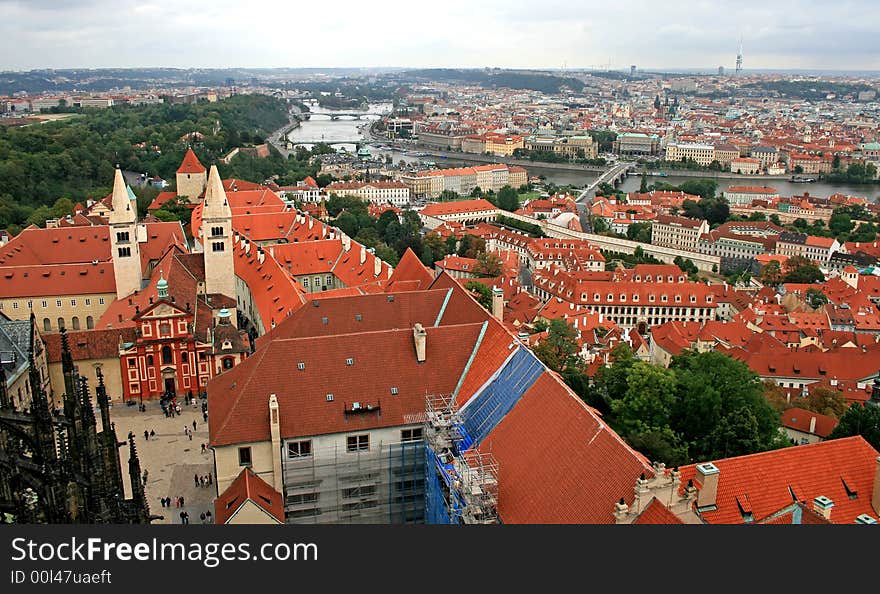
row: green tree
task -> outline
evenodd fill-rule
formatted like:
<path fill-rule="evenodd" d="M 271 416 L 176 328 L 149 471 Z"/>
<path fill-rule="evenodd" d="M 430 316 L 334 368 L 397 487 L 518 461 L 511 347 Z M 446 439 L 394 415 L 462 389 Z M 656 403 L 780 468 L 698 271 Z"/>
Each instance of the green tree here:
<path fill-rule="evenodd" d="M 343 212 L 335 219 L 334 224 L 337 227 L 350 237 L 354 237 L 358 234 L 359 226 L 357 216 L 348 211 Z"/>
<path fill-rule="evenodd" d="M 824 281 L 825 277 L 819 268 L 810 262 L 802 263 L 795 257 L 789 260 L 787 264 L 787 271 L 783 279 L 784 283 L 798 283 L 809 284 Z"/>
<path fill-rule="evenodd" d="M 465 284 L 465 288 L 469 291 L 474 294 L 477 300 L 487 311 L 492 312 L 492 292 L 490 288 L 483 284 L 475 281 L 470 281 Z"/>
<path fill-rule="evenodd" d="M 776 260 L 770 260 L 761 270 L 761 279 L 762 283 L 770 285 L 778 285 L 783 279 L 783 274 L 781 264 Z"/>
<path fill-rule="evenodd" d="M 647 193 L 648 189 L 647 172 L 643 172 L 641 178 L 639 193 Z"/>
<path fill-rule="evenodd" d="M 500 276 L 502 272 L 501 260 L 497 254 L 493 252 L 482 252 L 476 257 L 477 263 L 475 273 L 484 277 L 492 277 L 492 278 Z"/>
<path fill-rule="evenodd" d="M 510 185 L 506 185 L 499 190 L 497 198 L 497 206 L 504 210 L 512 212 L 519 209 L 519 198 L 517 192 Z"/>
<path fill-rule="evenodd" d="M 810 308 L 816 309 L 828 303 L 828 298 L 821 290 L 813 288 L 809 288 L 805 296 L 805 301 Z"/>
<path fill-rule="evenodd" d="M 564 319 L 552 319 L 548 325 L 548 336 L 533 349 L 536 356 L 551 369 L 557 372 L 562 372 L 566 370 L 583 370 L 583 361 L 578 354 L 579 350 L 575 330 Z"/>
<path fill-rule="evenodd" d="M 849 232 L 855 227 L 849 215 L 835 212 L 830 218 L 828 227 L 835 236 L 839 236 Z"/>
<path fill-rule="evenodd" d="M 872 403 L 856 403 L 849 408 L 840 419 L 840 423 L 832 432 L 828 438 L 832 439 L 860 435 L 876 450 L 880 450 L 880 407 Z"/>
<path fill-rule="evenodd" d="M 652 224 L 648 221 L 643 223 L 633 223 L 628 226 L 626 235 L 628 239 L 639 242 L 646 243 L 651 243 L 651 232 Z"/>
<path fill-rule="evenodd" d="M 679 186 L 680 190 L 686 193 L 700 196 L 704 199 L 714 198 L 717 190 L 717 182 L 711 179 L 699 179 L 695 180 L 689 180 L 683 183 Z"/>
<path fill-rule="evenodd" d="M 615 415 L 615 425 L 625 437 L 651 429 L 661 429 L 670 427 L 672 411 L 675 404 L 677 383 L 675 372 L 643 361 L 636 361 L 629 369 L 626 377 L 627 389 L 622 398 L 612 402 L 612 410 Z"/>

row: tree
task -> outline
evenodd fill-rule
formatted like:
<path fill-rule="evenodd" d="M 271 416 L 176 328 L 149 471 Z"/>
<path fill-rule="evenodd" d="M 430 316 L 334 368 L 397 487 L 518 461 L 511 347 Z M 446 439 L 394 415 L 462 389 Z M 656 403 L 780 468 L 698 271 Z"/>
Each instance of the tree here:
<path fill-rule="evenodd" d="M 651 231 L 652 225 L 649 221 L 643 223 L 633 223 L 628 226 L 626 236 L 631 240 L 644 243 L 651 243 Z"/>
<path fill-rule="evenodd" d="M 477 263 L 475 272 L 481 276 L 494 278 L 500 276 L 502 272 L 501 260 L 497 254 L 493 252 L 482 252 L 476 257 Z"/>
<path fill-rule="evenodd" d="M 648 191 L 647 172 L 643 172 L 641 178 L 640 188 L 639 192 L 642 193 L 647 193 Z"/>
<path fill-rule="evenodd" d="M 604 218 L 596 216 L 592 216 L 594 217 L 590 217 L 590 223 L 593 233 L 599 234 L 608 231 L 609 229 L 608 225 Z"/>
<path fill-rule="evenodd" d="M 477 300 L 487 311 L 492 312 L 492 292 L 490 288 L 483 284 L 475 281 L 470 281 L 466 283 L 465 288 L 473 294 Z"/>
<path fill-rule="evenodd" d="M 782 225 L 781 221 L 778 215 L 774 213 L 770 215 L 769 219 L 773 224 L 781 227 Z"/>
<path fill-rule="evenodd" d="M 566 370 L 583 370 L 583 361 L 578 353 L 580 349 L 577 342 L 575 330 L 564 319 L 552 319 L 548 325 L 548 336 L 534 348 L 534 354 L 551 369 L 557 372 L 562 372 Z"/>
<path fill-rule="evenodd" d="M 849 215 L 836 212 L 830 216 L 828 227 L 836 237 L 837 236 L 847 233 L 855 227 Z"/>
<path fill-rule="evenodd" d="M 498 207 L 504 210 L 512 212 L 519 209 L 519 198 L 517 192 L 510 185 L 506 185 L 500 189 L 497 196 L 497 203 Z"/>
<path fill-rule="evenodd" d="M 852 406 L 843 414 L 838 425 L 832 432 L 828 438 L 832 439 L 860 435 L 876 450 L 880 450 L 880 407 L 872 403 L 857 403 Z"/>
<path fill-rule="evenodd" d="M 679 186 L 680 190 L 688 194 L 698 195 L 705 199 L 715 198 L 717 187 L 717 182 L 711 179 L 700 179 L 696 180 L 689 180 L 683 183 Z"/>
<path fill-rule="evenodd" d="M 772 260 L 761 269 L 761 279 L 762 283 L 770 285 L 777 285 L 782 282 L 783 276 L 782 268 L 778 260 Z"/>
<path fill-rule="evenodd" d="M 823 387 L 819 387 L 810 390 L 807 396 L 796 398 L 790 405 L 814 412 L 836 418 L 842 417 L 849 408 L 849 405 L 841 392 Z"/>
<path fill-rule="evenodd" d="M 629 369 L 626 378 L 627 389 L 622 398 L 612 402 L 612 410 L 615 415 L 617 427 L 624 437 L 651 429 L 669 428 L 676 397 L 676 376 L 674 371 L 637 360 Z"/>
<path fill-rule="evenodd" d="M 808 306 L 813 309 L 817 309 L 823 305 L 828 303 L 828 298 L 821 290 L 814 288 L 809 288 L 805 296 L 805 301 Z"/>
<path fill-rule="evenodd" d="M 825 277 L 819 268 L 811 263 L 801 263 L 798 257 L 793 257 L 788 261 L 787 266 L 788 270 L 783 279 L 785 283 L 794 283 L 809 284 L 824 281 Z M 804 257 L 800 260 L 806 260 Z"/>
<path fill-rule="evenodd" d="M 342 212 L 335 220 L 333 224 L 350 237 L 354 237 L 358 234 L 359 226 L 358 221 L 356 216 L 350 212 L 346 211 Z"/>

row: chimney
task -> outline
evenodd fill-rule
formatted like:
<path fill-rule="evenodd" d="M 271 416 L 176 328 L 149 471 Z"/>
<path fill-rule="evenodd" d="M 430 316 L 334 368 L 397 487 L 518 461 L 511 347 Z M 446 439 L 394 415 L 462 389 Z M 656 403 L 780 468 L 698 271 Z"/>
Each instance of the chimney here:
<path fill-rule="evenodd" d="M 504 294 L 502 289 L 496 286 L 493 286 L 492 291 L 492 316 L 496 318 L 499 321 L 503 321 Z"/>
<path fill-rule="evenodd" d="M 816 422 L 816 417 L 812 416 L 810 421 L 809 432 L 811 434 L 815 434 Z"/>
<path fill-rule="evenodd" d="M 374 255 L 373 260 L 374 258 L 374 276 L 378 277 L 381 273 L 382 267 L 382 260 L 378 257 Z"/>
<path fill-rule="evenodd" d="M 830 520 L 832 509 L 834 506 L 833 500 L 825 496 L 819 496 L 813 499 L 813 510 L 827 520 Z"/>
<path fill-rule="evenodd" d="M 700 487 L 697 497 L 697 509 L 716 505 L 717 494 L 720 471 L 713 463 L 705 463 L 696 465 L 696 473 L 695 478 Z"/>
<path fill-rule="evenodd" d="M 622 497 L 615 505 L 614 513 L 615 521 L 618 524 L 628 523 L 626 521 L 628 514 L 629 510 L 629 506 L 625 502 L 625 501 Z"/>
<path fill-rule="evenodd" d="M 360 263 L 362 266 L 365 262 L 366 258 L 366 247 L 362 246 L 361 245 L 360 256 Z"/>
<path fill-rule="evenodd" d="M 280 414 L 276 393 L 270 395 L 268 404 L 270 420 L 270 433 L 272 445 L 273 471 L 273 485 L 276 491 L 283 492 L 283 486 L 281 460 Z"/>
<path fill-rule="evenodd" d="M 426 358 L 426 339 L 427 335 L 426 331 L 420 323 L 416 323 L 413 329 L 413 335 L 417 361 L 420 363 L 425 362 Z"/>
<path fill-rule="evenodd" d="M 871 502 L 873 510 L 880 516 L 880 456 L 877 457 L 876 462 L 875 474 Z"/>
<path fill-rule="evenodd" d="M 341 237 L 342 245 L 345 252 L 348 252 L 351 248 L 351 240 L 349 236 L 345 234 L 342 234 Z"/>

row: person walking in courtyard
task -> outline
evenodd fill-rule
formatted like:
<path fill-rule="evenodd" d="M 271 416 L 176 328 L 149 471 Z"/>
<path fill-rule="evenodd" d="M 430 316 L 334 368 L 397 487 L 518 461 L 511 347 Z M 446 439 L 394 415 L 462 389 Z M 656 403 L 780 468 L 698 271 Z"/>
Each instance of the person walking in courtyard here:
<path fill-rule="evenodd" d="M 149 439 L 149 432 L 146 430 L 144 430 L 144 435 L 145 441 L 148 441 Z"/>
<path fill-rule="evenodd" d="M 194 474 L 194 478 L 195 486 L 198 487 L 200 482 L 199 479 L 200 477 L 196 474 Z"/>

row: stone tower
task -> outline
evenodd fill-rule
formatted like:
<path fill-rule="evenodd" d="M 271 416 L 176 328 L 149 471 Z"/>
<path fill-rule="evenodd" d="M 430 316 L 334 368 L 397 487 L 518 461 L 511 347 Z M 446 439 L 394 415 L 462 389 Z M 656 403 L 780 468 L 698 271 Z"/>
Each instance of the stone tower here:
<path fill-rule="evenodd" d="M 201 236 L 205 268 L 205 288 L 207 294 L 221 294 L 232 298 L 236 297 L 232 238 L 232 213 L 216 165 L 212 165 L 208 177 L 202 213 Z"/>
<path fill-rule="evenodd" d="M 190 202 L 195 203 L 207 187 L 207 169 L 202 165 L 192 149 L 188 149 L 182 162 L 176 173 L 176 189 L 178 197 L 186 199 Z"/>
<path fill-rule="evenodd" d="M 132 205 L 126 185 L 120 169 L 116 168 L 112 196 L 112 209 L 109 214 L 111 249 L 111 254 L 113 259 L 117 298 L 123 298 L 140 289 L 142 273 L 137 234 L 137 213 Z"/>

